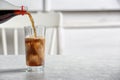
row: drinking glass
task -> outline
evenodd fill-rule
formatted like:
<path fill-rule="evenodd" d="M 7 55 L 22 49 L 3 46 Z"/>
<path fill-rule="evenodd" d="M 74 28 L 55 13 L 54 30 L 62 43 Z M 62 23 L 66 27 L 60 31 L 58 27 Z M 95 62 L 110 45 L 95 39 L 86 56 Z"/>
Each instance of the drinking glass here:
<path fill-rule="evenodd" d="M 33 30 L 32 26 L 26 26 L 25 28 L 24 26 L 25 36 L 25 48 L 26 58 L 27 72 L 43 72 L 44 71 L 44 67 L 45 55 L 45 27 L 43 26 L 35 26 L 36 32 L 36 36 L 34 36 L 35 32 L 34 34 L 34 28 Z"/>

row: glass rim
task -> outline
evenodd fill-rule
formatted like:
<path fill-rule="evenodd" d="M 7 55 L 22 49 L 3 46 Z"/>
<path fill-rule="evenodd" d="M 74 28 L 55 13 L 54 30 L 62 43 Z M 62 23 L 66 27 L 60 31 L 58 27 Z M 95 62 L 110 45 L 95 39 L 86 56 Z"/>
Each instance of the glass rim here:
<path fill-rule="evenodd" d="M 46 35 L 46 27 L 41 25 L 37 25 L 35 26 L 36 32 L 37 35 L 35 36 L 39 37 L 41 35 L 45 37 Z M 27 32 L 31 31 L 30 32 L 30 35 L 35 35 L 34 34 L 34 30 L 32 26 L 33 25 L 27 25 L 29 26 L 24 26 L 24 35 L 29 35 Z M 42 31 L 39 30 L 41 29 Z M 38 32 L 40 31 L 41 33 Z"/>
<path fill-rule="evenodd" d="M 46 28 L 44 25 L 35 25 L 35 27 L 41 26 L 42 29 L 42 27 Z M 24 28 L 31 27 L 33 26 L 31 25 L 26 25 L 28 26 L 24 26 Z"/>

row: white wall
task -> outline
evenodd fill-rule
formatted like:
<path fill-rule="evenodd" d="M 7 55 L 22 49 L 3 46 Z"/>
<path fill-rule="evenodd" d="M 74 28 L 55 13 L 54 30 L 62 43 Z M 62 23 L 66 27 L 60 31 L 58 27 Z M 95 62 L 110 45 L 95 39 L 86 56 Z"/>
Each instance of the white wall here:
<path fill-rule="evenodd" d="M 84 28 L 84 25 L 83 27 L 78 23 L 81 23 L 80 22 L 90 26 L 90 25 L 98 22 L 99 23 L 103 22 L 105 23 L 120 22 L 120 12 L 69 12 L 63 12 L 64 16 L 64 25 L 66 25 L 66 27 L 68 27 L 67 24 L 70 25 L 74 25 L 74 21 L 75 22 L 76 22 L 75 24 L 79 24 L 79 26 L 77 25 L 78 27 L 81 26 L 82 28 L 74 28 L 74 26 L 71 26 L 72 28 L 65 28 L 65 32 L 64 30 L 65 36 L 64 34 L 65 43 L 64 41 L 65 46 L 64 53 L 67 54 L 73 53 L 74 54 L 90 54 L 94 53 L 98 54 L 105 53 L 109 54 L 112 53 L 120 53 L 120 36 L 119 38 L 120 32 L 120 25 L 116 27 L 117 26 L 113 26 L 110 29 L 108 25 L 107 28 L 104 26 L 94 26 L 91 28 Z"/>

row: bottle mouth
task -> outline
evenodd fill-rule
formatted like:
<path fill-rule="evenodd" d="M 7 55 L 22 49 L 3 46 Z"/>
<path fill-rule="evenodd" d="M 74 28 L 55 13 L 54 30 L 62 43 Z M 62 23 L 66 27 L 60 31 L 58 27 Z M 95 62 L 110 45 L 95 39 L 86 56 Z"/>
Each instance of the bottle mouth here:
<path fill-rule="evenodd" d="M 23 6 L 22 4 L 21 9 L 22 10 L 16 10 L 15 13 L 17 15 L 21 15 L 19 14 L 23 15 L 27 13 L 26 9 L 27 11 L 27 6 Z"/>
<path fill-rule="evenodd" d="M 22 5 L 21 8 L 21 14 L 24 15 L 26 13 L 25 8 L 26 7 Z"/>
<path fill-rule="evenodd" d="M 21 14 L 22 15 L 26 14 L 28 12 L 25 10 L 16 10 L 14 13 L 14 14 L 19 15 Z"/>

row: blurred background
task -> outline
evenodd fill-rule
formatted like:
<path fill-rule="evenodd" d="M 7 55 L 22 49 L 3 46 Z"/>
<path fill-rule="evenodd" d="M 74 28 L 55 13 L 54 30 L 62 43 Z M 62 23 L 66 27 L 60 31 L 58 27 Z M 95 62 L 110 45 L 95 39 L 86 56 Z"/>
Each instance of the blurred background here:
<path fill-rule="evenodd" d="M 28 7 L 28 11 L 32 12 L 41 11 L 48 11 L 62 12 L 63 16 L 63 34 L 64 32 L 63 38 L 64 40 L 62 44 L 64 44 L 63 53 L 66 54 L 97 54 L 95 55 L 104 54 L 111 54 L 116 53 L 116 54 L 120 53 L 120 0 L 5 0 L 17 6 L 19 6 L 23 5 Z M 6 32 L 7 36 L 7 43 L 9 48 L 8 49 L 8 54 L 12 54 L 14 53 L 13 46 L 14 48 L 13 42 L 14 44 L 13 35 L 13 31 L 12 29 L 8 29 Z M 23 29 L 20 29 L 18 33 L 19 35 L 19 54 L 24 54 L 24 38 Z M 0 49 L 1 53 L 3 53 L 2 44 L 2 40 L 1 35 L 0 33 Z M 49 30 L 48 32 L 50 36 L 51 30 Z M 54 53 L 56 53 L 56 49 L 53 50 L 55 50 Z M 1 29 L 0 32 L 1 33 Z"/>

